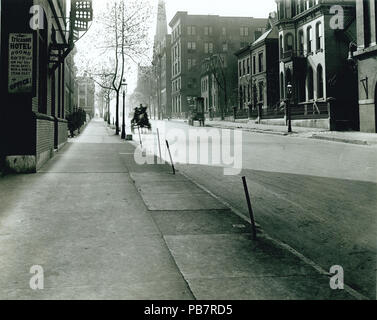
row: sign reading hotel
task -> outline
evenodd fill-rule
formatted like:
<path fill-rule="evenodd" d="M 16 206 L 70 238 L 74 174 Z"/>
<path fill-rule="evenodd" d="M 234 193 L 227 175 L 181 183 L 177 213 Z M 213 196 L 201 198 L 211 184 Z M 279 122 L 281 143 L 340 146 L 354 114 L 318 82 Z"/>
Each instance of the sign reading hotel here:
<path fill-rule="evenodd" d="M 9 62 L 8 85 L 8 92 L 13 94 L 18 93 L 31 93 L 33 88 L 32 82 L 33 74 L 33 34 L 15 33 L 11 33 L 9 36 Z"/>

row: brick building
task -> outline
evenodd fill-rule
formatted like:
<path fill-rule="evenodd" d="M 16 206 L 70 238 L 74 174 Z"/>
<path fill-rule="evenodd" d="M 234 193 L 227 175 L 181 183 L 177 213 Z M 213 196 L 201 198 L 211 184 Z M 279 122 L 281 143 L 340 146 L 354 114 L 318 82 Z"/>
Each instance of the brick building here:
<path fill-rule="evenodd" d="M 376 31 L 377 19 L 377 6 L 375 0 L 357 0 L 357 48 L 353 55 L 357 59 L 359 88 L 360 131 L 364 132 L 368 132 L 377 133 L 377 39 Z"/>
<path fill-rule="evenodd" d="M 354 0 L 337 1 L 325 0 L 277 0 L 278 10 L 279 47 L 280 57 L 280 95 L 283 100 L 287 98 L 287 86 L 289 82 L 293 87 L 293 115 L 306 126 L 317 126 L 332 130 L 351 129 L 358 129 L 357 80 L 347 63 L 349 45 L 356 38 L 355 4 Z M 301 123 L 297 121 L 297 126 Z"/>
<path fill-rule="evenodd" d="M 234 60 L 227 61 L 224 63 L 230 66 L 237 63 L 233 53 L 261 36 L 265 29 L 267 24 L 267 19 L 257 19 L 245 17 L 223 17 L 215 15 L 190 15 L 186 12 L 177 12 L 169 24 L 172 30 L 171 46 L 172 58 L 171 68 L 172 74 L 172 112 L 174 117 L 182 117 L 186 118 L 188 116 L 190 101 L 201 95 L 201 77 L 202 63 L 205 58 L 209 58 L 214 55 L 221 55 L 229 57 Z M 237 76 L 233 76 L 235 86 L 237 86 Z M 234 103 L 228 103 L 229 106 Z"/>
<path fill-rule="evenodd" d="M 0 156 L 9 168 L 17 172 L 35 172 L 49 159 L 53 156 L 54 150 L 62 146 L 67 140 L 67 123 L 65 119 L 65 59 L 74 47 L 74 41 L 77 37 L 80 30 L 84 30 L 87 25 L 85 21 L 76 19 L 77 8 L 83 3 L 77 0 L 71 0 L 71 23 L 67 25 L 67 0 L 1 0 L 1 53 L 0 76 L 0 94 L 1 98 L 0 117 L 2 124 L 0 128 Z M 85 1 L 86 22 L 91 19 L 91 1 Z"/>

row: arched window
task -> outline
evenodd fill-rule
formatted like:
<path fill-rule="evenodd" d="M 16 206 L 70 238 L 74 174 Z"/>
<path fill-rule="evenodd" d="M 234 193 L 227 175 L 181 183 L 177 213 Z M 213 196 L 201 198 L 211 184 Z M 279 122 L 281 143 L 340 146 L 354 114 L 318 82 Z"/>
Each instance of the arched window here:
<path fill-rule="evenodd" d="M 300 30 L 298 34 L 298 52 L 299 50 L 298 54 L 301 56 L 304 56 L 304 31 L 302 30 Z"/>
<path fill-rule="evenodd" d="M 285 97 L 285 87 L 284 74 L 285 73 L 281 72 L 280 77 L 280 95 L 282 101 Z"/>
<path fill-rule="evenodd" d="M 324 97 L 324 88 L 323 73 L 323 69 L 321 65 L 318 65 L 317 70 L 317 99 L 320 99 Z"/>
<path fill-rule="evenodd" d="M 313 40 L 313 31 L 311 26 L 310 25 L 307 29 L 307 50 L 308 54 L 312 53 L 313 51 L 313 44 L 312 46 Z"/>
<path fill-rule="evenodd" d="M 284 52 L 283 45 L 283 37 L 281 34 L 279 43 L 280 49 L 280 56 L 282 59 L 283 55 L 283 50 Z"/>
<path fill-rule="evenodd" d="M 314 98 L 314 82 L 313 78 L 314 76 L 312 67 L 309 67 L 307 75 L 307 85 L 308 99 L 306 100 L 313 100 Z"/>
<path fill-rule="evenodd" d="M 318 51 L 322 49 L 322 26 L 321 22 L 318 22 L 316 25 L 316 50 Z"/>
<path fill-rule="evenodd" d="M 286 34 L 285 39 L 285 52 L 292 52 L 293 50 L 293 35 L 291 33 L 287 33 L 289 34 Z"/>

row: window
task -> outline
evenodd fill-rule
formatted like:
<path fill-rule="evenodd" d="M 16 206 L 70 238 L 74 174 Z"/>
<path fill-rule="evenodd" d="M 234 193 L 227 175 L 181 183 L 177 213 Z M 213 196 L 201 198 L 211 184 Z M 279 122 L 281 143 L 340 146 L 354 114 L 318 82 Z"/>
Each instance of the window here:
<path fill-rule="evenodd" d="M 280 56 L 282 59 L 283 55 L 283 50 L 284 52 L 283 45 L 283 37 L 281 34 L 279 42 L 280 50 L 279 49 L 280 53 Z"/>
<path fill-rule="evenodd" d="M 188 50 L 192 50 L 192 51 L 196 50 L 196 42 L 188 42 L 187 46 L 188 44 Z"/>
<path fill-rule="evenodd" d="M 206 54 L 211 53 L 213 53 L 213 43 L 204 43 L 204 51 Z"/>
<path fill-rule="evenodd" d="M 298 47 L 299 55 L 302 56 L 304 55 L 304 31 L 302 30 L 299 31 L 298 40 Z"/>
<path fill-rule="evenodd" d="M 190 35 L 196 35 L 196 27 L 194 26 L 188 26 L 187 29 L 187 34 Z"/>
<path fill-rule="evenodd" d="M 213 30 L 212 26 L 206 26 L 204 29 L 204 35 L 212 35 L 213 31 Z"/>
<path fill-rule="evenodd" d="M 318 65 L 317 70 L 317 99 L 320 99 L 324 97 L 324 88 L 323 73 L 323 69 L 321 65 Z"/>
<path fill-rule="evenodd" d="M 228 44 L 227 43 L 223 43 L 223 52 L 227 52 L 228 50 Z"/>
<path fill-rule="evenodd" d="M 264 58 L 263 53 L 259 53 L 258 57 L 259 71 L 259 72 L 263 72 L 264 70 L 264 60 L 263 62 Z"/>
<path fill-rule="evenodd" d="M 241 27 L 240 30 L 240 35 L 243 36 L 248 36 L 249 34 L 249 28 L 247 27 Z"/>
<path fill-rule="evenodd" d="M 239 63 L 239 75 L 241 78 L 242 74 L 242 66 L 240 61 Z"/>
<path fill-rule="evenodd" d="M 322 25 L 320 22 L 316 24 L 316 50 L 319 51 L 322 49 Z"/>
<path fill-rule="evenodd" d="M 247 58 L 247 74 L 250 74 L 250 58 Z"/>
<path fill-rule="evenodd" d="M 257 29 L 254 33 L 254 41 L 258 40 L 262 35 L 263 33 L 263 29 L 259 28 L 258 27 L 258 31 Z"/>
<path fill-rule="evenodd" d="M 188 59 L 188 70 L 191 70 L 192 66 L 192 59 Z"/>
<path fill-rule="evenodd" d="M 253 59 L 253 68 L 252 73 L 255 74 L 256 72 L 256 57 L 254 54 Z"/>
<path fill-rule="evenodd" d="M 309 67 L 307 75 L 307 84 L 308 100 L 313 100 L 314 98 L 314 83 L 313 78 L 314 74 L 313 73 L 313 69 L 310 67 Z"/>
<path fill-rule="evenodd" d="M 312 53 L 313 45 L 312 47 L 313 39 L 313 32 L 312 27 L 309 26 L 307 30 L 307 48 L 308 54 Z"/>
<path fill-rule="evenodd" d="M 209 43 L 209 53 L 213 53 L 213 43 Z"/>
<path fill-rule="evenodd" d="M 287 33 L 289 34 L 286 34 L 285 39 L 285 51 L 288 52 L 292 52 L 293 50 L 293 35 L 291 33 Z"/>

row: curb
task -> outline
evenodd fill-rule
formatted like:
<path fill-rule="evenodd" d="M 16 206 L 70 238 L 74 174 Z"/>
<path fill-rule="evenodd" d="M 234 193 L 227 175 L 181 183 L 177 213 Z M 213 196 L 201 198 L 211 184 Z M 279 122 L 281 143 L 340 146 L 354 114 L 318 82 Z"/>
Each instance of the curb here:
<path fill-rule="evenodd" d="M 350 144 L 361 145 L 368 146 L 372 146 L 367 141 L 359 140 L 353 140 L 337 138 L 327 137 L 312 135 L 314 136 L 309 137 L 310 139 L 314 139 L 318 140 L 334 142 Z"/>

